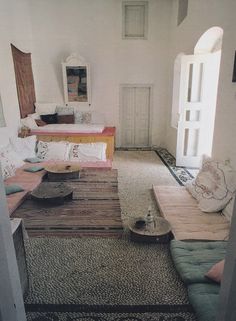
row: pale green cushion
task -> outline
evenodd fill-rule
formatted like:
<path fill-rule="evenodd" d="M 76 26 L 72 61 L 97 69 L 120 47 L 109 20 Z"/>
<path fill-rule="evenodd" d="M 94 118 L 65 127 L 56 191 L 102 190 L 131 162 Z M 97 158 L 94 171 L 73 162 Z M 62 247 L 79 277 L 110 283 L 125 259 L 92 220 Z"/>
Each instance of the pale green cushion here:
<path fill-rule="evenodd" d="M 9 185 L 5 186 L 5 190 L 7 196 L 8 195 L 19 192 L 24 191 L 24 190 L 21 186 L 17 185 Z"/>
<path fill-rule="evenodd" d="M 205 241 L 187 242 L 172 240 L 170 248 L 172 257 L 176 268 L 182 279 L 186 284 L 199 283 L 207 283 L 212 282 L 209 278 L 208 279 L 205 275 L 213 265 L 223 259 L 224 259 L 226 251 L 227 243 L 226 241 Z"/>
<path fill-rule="evenodd" d="M 198 284 L 193 284 L 188 286 L 188 294 L 189 300 L 195 311 L 198 319 L 200 321 L 215 321 L 216 319 L 216 315 L 219 303 L 219 296 L 220 286 L 215 284 L 197 283 Z"/>
<path fill-rule="evenodd" d="M 27 158 L 26 157 L 25 162 L 33 163 L 37 163 L 42 162 L 42 159 L 41 159 L 37 157 L 29 157 L 31 158 Z"/>
<path fill-rule="evenodd" d="M 25 168 L 24 171 L 29 172 L 36 172 L 40 171 L 44 169 L 44 167 L 40 166 L 33 166 L 31 167 Z"/>

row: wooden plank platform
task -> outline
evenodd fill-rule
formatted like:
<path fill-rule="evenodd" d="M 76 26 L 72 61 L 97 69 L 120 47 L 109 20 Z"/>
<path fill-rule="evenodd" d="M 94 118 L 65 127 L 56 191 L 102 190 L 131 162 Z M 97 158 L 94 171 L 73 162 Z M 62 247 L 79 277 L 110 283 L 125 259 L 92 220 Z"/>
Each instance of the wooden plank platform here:
<path fill-rule="evenodd" d="M 30 236 L 85 237 L 114 237 L 118 238 L 122 235 L 123 229 L 121 218 L 121 214 L 120 203 L 118 193 L 117 170 L 89 169 L 82 169 L 80 179 L 73 179 L 68 181 L 64 180 L 63 182 L 73 189 L 73 199 L 66 201 L 61 205 L 48 205 L 36 202 L 30 198 L 26 199 L 18 209 L 13 213 L 13 217 L 23 218 L 25 227 Z"/>

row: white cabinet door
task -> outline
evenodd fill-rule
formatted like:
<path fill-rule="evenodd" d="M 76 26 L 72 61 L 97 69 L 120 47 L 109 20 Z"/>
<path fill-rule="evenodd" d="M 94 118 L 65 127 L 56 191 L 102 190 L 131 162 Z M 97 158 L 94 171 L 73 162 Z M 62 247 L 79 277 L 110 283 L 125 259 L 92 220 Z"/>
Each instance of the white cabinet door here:
<path fill-rule="evenodd" d="M 122 87 L 122 95 L 121 118 L 121 143 L 122 147 L 145 147 L 149 146 L 149 135 L 150 113 L 150 87 Z"/>

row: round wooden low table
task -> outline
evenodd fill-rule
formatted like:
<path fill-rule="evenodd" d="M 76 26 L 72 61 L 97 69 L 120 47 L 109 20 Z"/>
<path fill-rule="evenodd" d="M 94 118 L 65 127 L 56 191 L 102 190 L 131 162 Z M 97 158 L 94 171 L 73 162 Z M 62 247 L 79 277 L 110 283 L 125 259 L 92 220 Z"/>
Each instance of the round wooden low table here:
<path fill-rule="evenodd" d="M 73 190 L 69 187 L 63 183 L 42 182 L 37 188 L 32 191 L 31 195 L 32 199 L 33 199 L 39 202 L 50 205 L 58 205 L 63 204 L 65 200 L 69 200 L 72 199 L 73 194 Z"/>
<path fill-rule="evenodd" d="M 47 171 L 48 175 L 48 180 L 51 181 L 56 181 L 67 180 L 72 179 L 79 178 L 80 174 L 80 168 L 78 165 L 62 164 L 54 164 L 52 165 L 46 166 L 45 169 Z"/>
<path fill-rule="evenodd" d="M 137 218 L 133 219 L 128 223 L 128 227 L 130 231 L 131 240 L 139 242 L 158 243 L 166 243 L 170 241 L 171 235 L 171 227 L 168 221 L 165 219 L 161 217 L 155 217 L 152 222 L 146 222 L 142 225 L 137 225 L 137 221 L 145 221 L 145 218 Z"/>

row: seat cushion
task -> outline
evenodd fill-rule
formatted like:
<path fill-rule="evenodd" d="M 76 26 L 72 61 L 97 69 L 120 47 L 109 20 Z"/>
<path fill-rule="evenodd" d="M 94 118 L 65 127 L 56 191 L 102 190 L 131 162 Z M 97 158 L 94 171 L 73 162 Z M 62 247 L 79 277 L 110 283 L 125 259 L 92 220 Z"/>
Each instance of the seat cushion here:
<path fill-rule="evenodd" d="M 198 207 L 197 202 L 184 187 L 176 186 L 153 186 L 153 191 L 159 208 L 161 213 L 169 222 L 172 228 L 172 232 L 176 240 L 224 240 L 228 239 L 229 231 L 229 223 L 225 217 L 219 213 L 203 213 Z"/>
<path fill-rule="evenodd" d="M 210 242 L 187 242 L 172 240 L 170 246 L 172 258 L 174 262 L 176 268 L 182 279 L 186 284 L 199 283 L 211 283 L 214 282 L 204 275 L 210 270 L 213 265 L 221 260 L 225 257 L 227 242 L 222 241 Z"/>
<path fill-rule="evenodd" d="M 188 287 L 188 292 L 189 300 L 195 311 L 198 319 L 200 321 L 215 321 L 219 300 L 219 294 L 220 286 L 215 284 L 203 284 L 199 283 L 201 284 L 193 284 Z"/>

